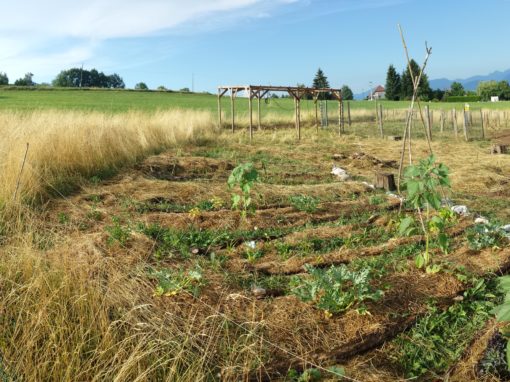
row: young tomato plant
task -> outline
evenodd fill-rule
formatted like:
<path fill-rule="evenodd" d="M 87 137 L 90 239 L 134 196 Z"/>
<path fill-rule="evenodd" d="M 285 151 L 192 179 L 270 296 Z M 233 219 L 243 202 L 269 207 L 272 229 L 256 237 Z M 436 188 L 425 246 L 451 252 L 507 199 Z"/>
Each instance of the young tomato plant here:
<path fill-rule="evenodd" d="M 439 191 L 439 187 L 450 188 L 449 173 L 449 169 L 442 163 L 437 164 L 433 154 L 427 158 L 420 160 L 418 164 L 409 166 L 405 170 L 403 184 L 407 193 L 407 198 L 413 207 L 417 210 L 419 218 L 419 225 L 425 237 L 426 244 L 424 252 L 416 255 L 416 266 L 419 268 L 425 268 L 427 272 L 437 272 L 440 268 L 436 265 L 432 264 L 432 259 L 430 253 L 430 243 L 432 237 L 436 237 L 439 247 L 446 252 L 448 248 L 448 238 L 445 232 L 445 226 L 452 217 L 450 211 L 441 209 L 441 199 Z M 402 219 L 399 230 L 401 233 L 408 232 L 413 224 L 413 219 L 411 216 Z M 434 210 L 439 212 L 432 216 Z"/>
<path fill-rule="evenodd" d="M 239 186 L 241 193 L 232 192 L 231 196 L 232 200 L 232 208 L 235 209 L 241 210 L 241 214 L 243 218 L 246 218 L 247 214 L 254 211 L 253 210 L 251 195 L 251 191 L 253 184 L 259 181 L 259 175 L 253 164 L 249 162 L 240 165 L 233 169 L 227 181 L 228 187 L 231 191 L 237 186 Z"/>

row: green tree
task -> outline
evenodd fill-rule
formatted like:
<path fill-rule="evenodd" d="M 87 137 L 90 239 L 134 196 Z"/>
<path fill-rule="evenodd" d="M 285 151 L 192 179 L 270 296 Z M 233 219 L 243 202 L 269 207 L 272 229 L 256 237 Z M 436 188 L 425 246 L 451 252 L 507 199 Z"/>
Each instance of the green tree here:
<path fill-rule="evenodd" d="M 157 87 L 157 90 L 160 91 L 166 91 L 168 90 L 165 86 L 161 85 Z"/>
<path fill-rule="evenodd" d="M 387 74 L 385 88 L 385 95 L 386 99 L 395 101 L 400 100 L 401 95 L 402 91 L 401 86 L 401 79 L 394 66 L 390 65 L 388 69 Z"/>
<path fill-rule="evenodd" d="M 107 75 L 94 69 L 89 71 L 81 68 L 72 68 L 70 69 L 61 71 L 53 81 L 53 86 L 60 87 L 86 87 L 109 88 L 124 88 L 125 86 L 123 79 L 117 74 Z"/>
<path fill-rule="evenodd" d="M 342 97 L 343 100 L 353 100 L 354 98 L 354 96 L 352 90 L 347 85 L 343 85 L 341 89 Z"/>
<path fill-rule="evenodd" d="M 0 85 L 7 85 L 9 84 L 9 80 L 7 74 L 2 72 L 0 72 Z"/>
<path fill-rule="evenodd" d="M 136 84 L 135 87 L 136 90 L 147 90 L 149 89 L 147 85 L 143 82 L 140 82 Z"/>
<path fill-rule="evenodd" d="M 453 82 L 450 87 L 449 94 L 449 95 L 454 96 L 464 96 L 465 94 L 465 90 L 462 84 L 458 82 Z"/>
<path fill-rule="evenodd" d="M 419 74 L 421 69 L 414 59 L 411 59 L 410 64 L 403 72 L 401 79 L 401 99 L 411 99 L 413 92 L 413 85 L 411 73 L 408 67 L 410 66 L 414 78 L 417 78 Z M 431 91 L 427 75 L 424 72 L 421 77 L 420 82 L 418 86 L 418 97 L 423 100 L 429 100 L 431 95 Z"/>
<path fill-rule="evenodd" d="M 494 81 L 484 81 L 479 83 L 477 89 L 477 94 L 481 97 L 482 101 L 488 101 L 493 96 L 498 96 L 500 100 L 510 100 L 510 86 L 508 82 L 503 80 L 498 82 Z"/>
<path fill-rule="evenodd" d="M 118 74 L 114 73 L 114 74 L 107 76 L 107 86 L 108 88 L 121 89 L 125 88 L 125 84 L 123 80 Z"/>
<path fill-rule="evenodd" d="M 24 77 L 16 80 L 14 84 L 14 85 L 19 86 L 34 86 L 35 84 L 33 81 L 33 74 L 29 72 L 27 73 L 26 73 Z"/>
<path fill-rule="evenodd" d="M 313 82 L 312 87 L 316 89 L 321 88 L 330 88 L 330 85 L 326 75 L 324 73 L 321 68 L 318 68 L 318 70 L 313 80 Z M 321 93 L 319 96 L 320 99 L 330 99 L 330 94 L 328 93 Z"/>

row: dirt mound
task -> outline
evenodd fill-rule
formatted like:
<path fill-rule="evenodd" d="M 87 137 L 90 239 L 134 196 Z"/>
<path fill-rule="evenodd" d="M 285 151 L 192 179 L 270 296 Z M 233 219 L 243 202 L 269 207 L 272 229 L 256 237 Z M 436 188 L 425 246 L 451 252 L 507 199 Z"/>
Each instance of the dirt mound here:
<path fill-rule="evenodd" d="M 492 136 L 492 139 L 493 143 L 508 145 L 510 145 L 510 130 L 507 130 L 500 132 Z"/>
<path fill-rule="evenodd" d="M 177 157 L 169 153 L 165 153 L 157 156 L 150 157 L 137 166 L 136 169 L 145 175 L 156 179 L 177 181 L 181 180 L 226 178 L 228 174 L 235 166 L 228 161 L 202 157 Z"/>

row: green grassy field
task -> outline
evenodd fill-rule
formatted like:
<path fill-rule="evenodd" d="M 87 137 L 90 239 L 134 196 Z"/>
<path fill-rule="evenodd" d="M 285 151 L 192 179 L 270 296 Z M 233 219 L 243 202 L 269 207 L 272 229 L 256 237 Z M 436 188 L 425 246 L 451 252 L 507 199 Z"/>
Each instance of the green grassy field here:
<path fill-rule="evenodd" d="M 118 113 L 133 110 L 152 112 L 156 110 L 172 108 L 179 108 L 205 110 L 216 112 L 217 108 L 216 95 L 201 93 L 182 93 L 151 91 L 103 90 L 46 90 L 14 90 L 0 87 L 0 110 L 21 110 L 25 111 L 45 109 L 95 111 Z M 292 119 L 293 99 L 272 99 L 262 102 L 262 112 L 270 112 L 278 114 L 289 114 Z M 510 102 L 491 103 L 487 102 L 470 103 L 472 110 L 485 109 L 510 109 Z M 385 109 L 403 109 L 409 106 L 409 101 L 381 101 Z M 428 103 L 432 109 L 462 109 L 464 105 L 460 103 Z M 368 109 L 374 108 L 374 102 L 368 101 L 351 101 L 351 110 Z M 240 113 L 247 113 L 248 103 L 246 99 L 240 97 L 236 105 L 236 110 Z M 302 102 L 302 111 L 313 110 L 313 102 L 306 100 Z M 225 111 L 230 111 L 230 101 L 228 96 L 223 99 L 222 104 Z M 331 100 L 332 110 L 336 110 L 336 102 Z"/>

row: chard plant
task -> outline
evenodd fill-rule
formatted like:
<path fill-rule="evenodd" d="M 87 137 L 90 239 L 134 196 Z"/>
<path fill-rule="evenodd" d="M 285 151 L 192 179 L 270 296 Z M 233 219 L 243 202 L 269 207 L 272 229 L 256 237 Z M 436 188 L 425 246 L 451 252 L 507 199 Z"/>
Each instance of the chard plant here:
<path fill-rule="evenodd" d="M 436 163 L 435 155 L 431 155 L 427 158 L 423 159 L 416 165 L 410 165 L 405 169 L 404 174 L 403 184 L 407 194 L 407 201 L 418 211 L 419 222 L 418 226 L 424 234 L 426 243 L 424 252 L 417 255 L 415 259 L 416 267 L 423 268 L 429 273 L 434 273 L 440 270 L 439 266 L 433 263 L 430 251 L 430 245 L 433 238 L 437 238 L 437 243 L 443 252 L 447 253 L 448 247 L 448 238 L 445 232 L 446 225 L 455 217 L 450 210 L 441 208 L 441 195 L 439 191 L 440 188 L 450 188 L 449 170 L 443 163 Z M 399 234 L 413 234 L 415 230 L 416 224 L 412 216 L 407 216 L 401 220 L 399 228 Z"/>
<path fill-rule="evenodd" d="M 370 268 L 366 268 L 359 270 L 351 270 L 345 265 L 333 266 L 328 269 L 315 268 L 305 264 L 305 269 L 309 273 L 309 277 L 304 277 L 294 276 L 290 281 L 291 292 L 303 301 L 314 303 L 319 309 L 323 310 L 326 318 L 330 318 L 333 314 L 342 312 L 352 308 L 361 314 L 369 313 L 363 303 L 368 300 L 377 301 L 383 296 L 383 291 L 373 288 L 370 283 L 372 279 Z"/>
<path fill-rule="evenodd" d="M 250 162 L 239 165 L 233 169 L 227 181 L 228 187 L 231 191 L 232 209 L 240 210 L 243 218 L 246 218 L 247 214 L 253 212 L 254 210 L 252 203 L 251 192 L 254 183 L 259 182 L 259 175 L 253 163 Z M 240 193 L 233 190 L 239 187 Z"/>

